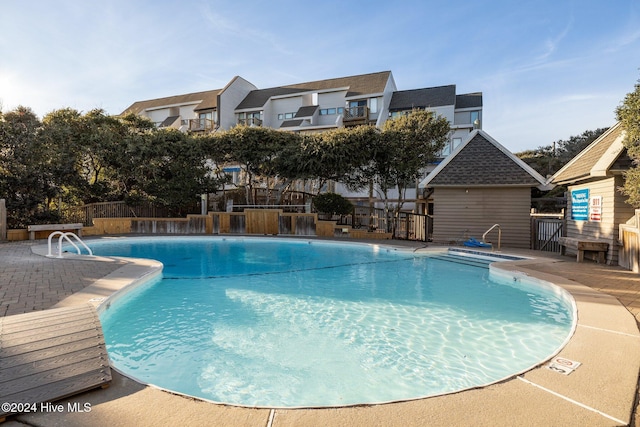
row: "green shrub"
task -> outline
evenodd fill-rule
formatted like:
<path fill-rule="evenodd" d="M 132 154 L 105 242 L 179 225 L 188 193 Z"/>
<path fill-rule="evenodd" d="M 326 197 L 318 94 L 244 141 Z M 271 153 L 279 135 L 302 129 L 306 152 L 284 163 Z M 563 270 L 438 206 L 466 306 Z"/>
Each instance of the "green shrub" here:
<path fill-rule="evenodd" d="M 313 197 L 313 203 L 317 211 L 320 213 L 331 215 L 346 215 L 351 213 L 354 207 L 348 199 L 336 193 L 324 193 Z"/>

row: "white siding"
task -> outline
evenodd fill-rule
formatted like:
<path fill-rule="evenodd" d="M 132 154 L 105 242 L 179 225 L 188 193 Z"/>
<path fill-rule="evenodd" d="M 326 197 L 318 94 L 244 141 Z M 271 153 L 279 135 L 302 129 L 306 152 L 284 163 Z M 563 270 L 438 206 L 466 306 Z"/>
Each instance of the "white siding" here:
<path fill-rule="evenodd" d="M 240 77 L 235 77 L 221 92 L 219 96 L 218 112 L 220 129 L 229 129 L 237 124 L 235 109 L 251 90 L 257 89 L 253 84 Z"/>
<path fill-rule="evenodd" d="M 502 231 L 501 247 L 522 248 L 530 248 L 530 220 L 531 192 L 530 188 L 492 188 L 488 187 L 478 188 L 454 188 L 436 187 L 433 195 L 434 205 L 434 218 L 433 241 L 441 243 L 461 243 L 470 237 L 481 240 L 483 233 L 495 224 L 499 224 Z M 497 245 L 497 229 L 487 235 L 487 240 Z"/>
<path fill-rule="evenodd" d="M 267 103 L 267 107 L 265 109 L 263 126 L 278 129 L 285 119 L 282 120 L 278 119 L 278 114 L 293 113 L 294 117 L 295 114 L 301 106 L 305 105 L 303 96 L 296 96 L 294 97 L 281 98 L 273 99 Z M 292 120 L 290 118 L 285 120 Z"/>

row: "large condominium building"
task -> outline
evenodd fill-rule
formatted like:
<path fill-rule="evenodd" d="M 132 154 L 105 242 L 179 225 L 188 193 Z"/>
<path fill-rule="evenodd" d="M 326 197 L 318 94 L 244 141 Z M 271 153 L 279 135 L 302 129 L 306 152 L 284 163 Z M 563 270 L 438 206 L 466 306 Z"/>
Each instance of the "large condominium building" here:
<path fill-rule="evenodd" d="M 261 90 L 241 77 L 234 77 L 224 88 L 188 94 L 135 102 L 123 112 L 148 117 L 160 127 L 172 127 L 187 132 L 214 132 L 218 130 L 225 130 L 237 125 L 262 126 L 295 132 L 317 132 L 329 129 L 367 124 L 381 128 L 386 120 L 399 114 L 404 114 L 414 109 L 428 109 L 450 120 L 452 130 L 449 143 L 441 154 L 444 158 L 467 138 L 473 128 L 482 128 L 482 93 L 457 94 L 455 85 L 444 86 L 398 91 L 391 70 L 374 73 L 279 86 Z M 368 200 L 368 196 L 350 192 L 338 185 L 337 190 L 357 203 Z M 409 201 L 419 198 L 416 186 L 416 194 L 406 195 Z M 406 206 L 412 210 L 412 202 Z"/>

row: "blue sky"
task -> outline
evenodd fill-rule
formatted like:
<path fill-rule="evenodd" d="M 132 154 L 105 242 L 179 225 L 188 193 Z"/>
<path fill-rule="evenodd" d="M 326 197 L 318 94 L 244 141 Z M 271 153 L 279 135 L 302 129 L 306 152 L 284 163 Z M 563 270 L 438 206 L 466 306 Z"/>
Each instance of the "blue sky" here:
<path fill-rule="evenodd" d="M 442 1 L 420 0 L 390 1 L 260 1 L 254 0 L 232 1 L 36 1 L 0 0 L 0 104 L 5 112 L 19 105 L 30 107 L 41 117 L 52 110 L 69 107 L 85 112 L 97 107 L 117 115 L 135 101 L 224 87 L 237 74 L 261 88 L 366 73 L 391 70 L 399 90 L 456 84 L 458 93 L 481 91 L 484 96 L 484 130 L 513 152 L 530 149 L 615 123 L 615 109 L 640 77 L 640 2 L 636 0 Z"/>

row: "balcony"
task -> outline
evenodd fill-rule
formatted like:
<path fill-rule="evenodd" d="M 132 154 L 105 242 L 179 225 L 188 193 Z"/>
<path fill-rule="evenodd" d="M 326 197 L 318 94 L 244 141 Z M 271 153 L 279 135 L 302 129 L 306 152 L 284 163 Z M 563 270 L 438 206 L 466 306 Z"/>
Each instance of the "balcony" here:
<path fill-rule="evenodd" d="M 191 132 L 210 132 L 214 131 L 217 127 L 216 121 L 209 119 L 199 118 L 197 119 L 192 119 L 188 120 L 188 126 L 189 126 L 188 130 Z"/>
<path fill-rule="evenodd" d="M 358 106 L 356 107 L 350 107 L 344 109 L 343 118 L 343 122 L 344 126 L 352 126 L 363 125 L 368 124 L 369 120 L 369 111 L 368 107 L 364 106 Z"/>
<path fill-rule="evenodd" d="M 254 117 L 250 117 L 248 118 L 239 118 L 238 121 L 238 125 L 242 125 L 249 126 L 258 127 L 262 126 L 263 121 L 261 119 Z"/>

